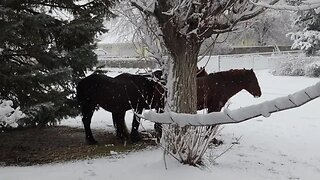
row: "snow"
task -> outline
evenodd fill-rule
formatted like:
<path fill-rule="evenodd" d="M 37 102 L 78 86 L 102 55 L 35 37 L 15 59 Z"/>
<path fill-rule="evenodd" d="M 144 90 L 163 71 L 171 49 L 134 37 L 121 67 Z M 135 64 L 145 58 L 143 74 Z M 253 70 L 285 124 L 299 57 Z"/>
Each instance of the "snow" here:
<path fill-rule="evenodd" d="M 223 139 L 224 144 L 214 149 L 209 150 L 208 155 L 214 157 L 222 153 L 241 137 L 239 144 L 235 144 L 232 148 L 212 163 L 208 162 L 206 167 L 202 169 L 180 164 L 167 156 L 167 171 L 165 168 L 162 149 L 158 148 L 131 153 L 126 155 L 114 152 L 114 156 L 79 161 L 24 167 L 0 167 L 0 180 L 35 180 L 39 179 L 54 180 L 58 179 L 79 180 L 116 180 L 129 179 L 150 180 L 175 179 L 192 180 L 196 179 L 253 180 L 288 179 L 316 180 L 320 179 L 320 146 L 319 142 L 320 132 L 319 109 L 320 99 L 316 99 L 298 108 L 272 114 L 269 118 L 260 117 L 237 124 L 224 125 L 219 138 Z M 243 107 L 260 103 L 294 93 L 319 82 L 319 78 L 273 76 L 266 70 L 255 70 L 256 74 L 261 86 L 262 94 L 261 98 L 253 98 L 247 91 L 242 91 L 230 99 L 229 109 L 230 111 Z M 111 114 L 100 109 L 93 115 L 93 128 L 102 128 L 113 133 Z M 80 118 L 63 120 L 62 125 L 82 126 Z M 132 111 L 127 111 L 126 121 L 129 127 L 132 120 Z M 143 120 L 143 128 L 148 129 L 153 128 L 153 123 Z M 115 76 L 121 69 L 107 73 Z M 136 72 L 136 69 L 130 69 L 129 72 Z"/>
<path fill-rule="evenodd" d="M 6 126 L 13 127 L 18 127 L 19 123 L 18 120 L 25 117 L 25 115 L 20 109 L 20 107 L 18 107 L 14 109 L 13 106 L 13 101 L 9 100 L 1 100 L 0 98 L 0 126 L 8 127 Z"/>
<path fill-rule="evenodd" d="M 274 1 L 268 0 L 266 2 L 263 0 L 258 0 L 256 1 L 250 0 L 251 3 L 257 6 L 265 7 L 268 8 L 278 10 L 283 10 L 298 11 L 302 11 L 319 8 L 320 6 L 320 2 L 317 0 L 304 0 L 301 5 L 297 6 L 287 5 L 289 4 L 288 1 L 282 0 L 279 1 L 273 5 L 268 4 Z"/>

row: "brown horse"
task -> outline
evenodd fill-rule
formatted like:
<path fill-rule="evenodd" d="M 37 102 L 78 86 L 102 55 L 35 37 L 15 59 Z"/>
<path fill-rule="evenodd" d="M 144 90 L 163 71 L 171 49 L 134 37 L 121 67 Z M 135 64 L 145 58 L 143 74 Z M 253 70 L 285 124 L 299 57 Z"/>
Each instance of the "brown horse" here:
<path fill-rule="evenodd" d="M 125 111 L 132 109 L 140 109 L 152 107 L 154 102 L 158 102 L 161 100 L 156 100 L 153 95 L 155 86 L 157 83 L 144 76 L 136 75 L 124 74 L 115 79 L 102 74 L 93 74 L 80 81 L 77 87 L 77 96 L 81 109 L 83 117 L 82 119 L 85 129 L 86 139 L 89 144 L 96 144 L 97 142 L 94 138 L 90 126 L 92 116 L 96 107 L 99 106 L 112 113 L 113 120 L 116 130 L 117 137 L 127 140 L 129 135 L 124 119 Z"/>
<path fill-rule="evenodd" d="M 212 73 L 207 76 L 197 78 L 197 109 L 199 110 L 203 109 L 208 108 L 208 112 L 219 112 L 225 104 L 232 96 L 236 94 L 240 91 L 244 89 L 255 97 L 261 97 L 261 90 L 257 79 L 252 69 L 250 70 L 240 69 L 242 70 L 232 70 L 214 73 Z"/>
<path fill-rule="evenodd" d="M 229 99 L 233 96 L 239 92 L 244 89 L 255 97 L 261 97 L 261 90 L 257 79 L 252 69 L 250 70 L 240 69 L 242 70 L 232 70 L 214 73 L 210 73 L 209 75 L 202 74 L 205 76 L 197 76 L 197 109 L 200 110 L 207 108 L 209 113 L 212 112 L 219 112 Z M 162 130 L 160 124 L 155 123 L 155 129 L 157 134 L 157 138 L 161 137 Z"/>

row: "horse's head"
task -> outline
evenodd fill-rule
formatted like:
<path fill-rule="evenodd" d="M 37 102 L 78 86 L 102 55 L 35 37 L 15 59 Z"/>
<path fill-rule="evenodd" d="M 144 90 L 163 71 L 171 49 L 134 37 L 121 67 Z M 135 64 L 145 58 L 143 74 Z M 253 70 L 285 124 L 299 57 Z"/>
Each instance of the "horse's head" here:
<path fill-rule="evenodd" d="M 208 74 L 205 69 L 204 67 L 200 67 L 200 70 L 197 66 L 197 70 L 196 77 L 203 77 L 208 75 Z"/>
<path fill-rule="evenodd" d="M 260 97 L 262 93 L 261 94 L 261 90 L 256 76 L 252 69 L 250 70 L 244 70 L 244 77 L 245 85 L 244 89 L 246 90 L 255 97 Z"/>

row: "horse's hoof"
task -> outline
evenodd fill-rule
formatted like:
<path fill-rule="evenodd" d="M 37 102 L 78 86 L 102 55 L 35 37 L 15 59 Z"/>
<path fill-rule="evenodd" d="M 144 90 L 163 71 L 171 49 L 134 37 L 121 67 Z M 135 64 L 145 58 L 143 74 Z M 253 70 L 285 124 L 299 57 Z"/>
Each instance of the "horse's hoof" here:
<path fill-rule="evenodd" d="M 131 137 L 131 140 L 133 143 L 138 142 L 142 139 L 140 136 L 134 136 L 136 137 Z"/>
<path fill-rule="evenodd" d="M 98 144 L 98 141 L 97 141 L 93 139 L 90 140 L 88 139 L 87 138 L 86 143 L 89 145 L 94 145 Z"/>
<path fill-rule="evenodd" d="M 138 142 L 142 139 L 139 137 L 134 137 L 136 138 L 131 138 L 131 141 L 134 143 Z"/>
<path fill-rule="evenodd" d="M 133 133 L 135 134 L 131 134 L 131 135 L 130 138 L 131 136 L 131 141 L 134 143 L 140 141 L 142 139 L 138 133 Z"/>

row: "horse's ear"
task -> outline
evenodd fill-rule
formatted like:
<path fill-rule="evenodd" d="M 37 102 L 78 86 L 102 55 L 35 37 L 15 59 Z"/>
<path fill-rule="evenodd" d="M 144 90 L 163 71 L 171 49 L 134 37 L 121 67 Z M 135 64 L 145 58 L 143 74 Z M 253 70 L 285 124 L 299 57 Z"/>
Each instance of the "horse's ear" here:
<path fill-rule="evenodd" d="M 253 69 L 251 68 L 252 73 L 253 71 Z"/>

